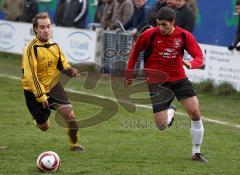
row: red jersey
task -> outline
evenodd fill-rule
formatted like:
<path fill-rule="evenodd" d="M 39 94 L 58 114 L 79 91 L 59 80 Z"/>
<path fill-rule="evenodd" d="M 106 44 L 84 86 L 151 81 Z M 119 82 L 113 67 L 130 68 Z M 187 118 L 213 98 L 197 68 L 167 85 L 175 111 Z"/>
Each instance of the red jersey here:
<path fill-rule="evenodd" d="M 175 26 L 175 29 L 172 34 L 168 35 L 161 35 L 159 27 L 150 28 L 141 34 L 136 41 L 131 52 L 130 57 L 128 63 L 127 69 L 130 70 L 134 69 L 134 67 L 141 51 L 148 48 L 151 43 L 152 47 L 152 52 L 145 62 L 144 64 L 145 70 L 149 69 L 156 70 L 160 72 L 164 72 L 168 77 L 163 82 L 171 82 L 185 78 L 186 76 L 183 66 L 183 48 L 192 56 L 193 60 L 191 61 L 192 69 L 201 67 L 203 64 L 203 56 L 202 51 L 197 42 L 191 33 L 179 27 Z M 152 43 L 151 42 L 151 36 L 155 33 Z"/>

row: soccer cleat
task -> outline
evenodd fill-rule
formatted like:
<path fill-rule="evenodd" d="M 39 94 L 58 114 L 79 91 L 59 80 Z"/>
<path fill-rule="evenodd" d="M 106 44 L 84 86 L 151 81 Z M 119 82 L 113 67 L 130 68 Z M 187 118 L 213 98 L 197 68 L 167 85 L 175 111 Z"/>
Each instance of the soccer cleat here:
<path fill-rule="evenodd" d="M 196 153 L 192 156 L 192 160 L 195 161 L 199 161 L 204 163 L 208 163 L 208 160 L 205 158 L 204 157 L 201 153 Z"/>
<path fill-rule="evenodd" d="M 83 146 L 79 145 L 74 145 L 76 146 L 72 146 L 70 149 L 71 151 L 76 152 L 81 152 L 85 151 L 85 148 Z"/>
<path fill-rule="evenodd" d="M 169 111 L 169 109 L 173 109 L 174 111 L 174 117 L 173 115 L 172 119 L 168 125 L 168 127 L 171 127 L 174 122 L 174 119 L 176 110 L 176 106 L 173 104 L 172 103 L 168 109 Z"/>

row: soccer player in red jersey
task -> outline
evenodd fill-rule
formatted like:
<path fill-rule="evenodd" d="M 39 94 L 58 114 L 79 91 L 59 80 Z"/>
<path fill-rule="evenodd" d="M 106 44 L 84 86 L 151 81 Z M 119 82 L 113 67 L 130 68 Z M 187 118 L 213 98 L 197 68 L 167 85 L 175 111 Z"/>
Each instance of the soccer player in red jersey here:
<path fill-rule="evenodd" d="M 202 122 L 198 99 L 196 96 L 196 91 L 193 89 L 192 84 L 187 77 L 184 70 L 184 65 L 189 69 L 195 69 L 201 67 L 203 64 L 203 54 L 197 42 L 191 33 L 175 25 L 176 14 L 175 11 L 168 7 L 163 7 L 158 12 L 156 21 L 157 23 L 157 27 L 150 28 L 141 34 L 136 41 L 131 52 L 127 67 L 127 70 L 125 76 L 125 82 L 126 86 L 132 85 L 133 74 L 133 70 L 141 51 L 145 50 L 148 56 L 145 56 L 144 66 L 150 94 L 156 124 L 160 130 L 164 130 L 166 127 L 171 125 L 173 121 L 175 113 L 175 109 L 171 104 L 175 96 L 185 109 L 191 120 L 192 149 L 192 160 L 200 161 L 207 163 L 207 159 L 203 157 L 200 151 L 200 147 L 202 143 L 204 131 L 203 123 Z M 183 61 L 183 51 L 184 49 L 192 56 L 193 60 L 189 61 Z M 167 96 L 168 96 L 167 101 L 162 98 Z M 169 95 L 168 91 L 172 92 L 172 95 Z M 158 76 L 156 75 L 156 71 L 158 71 Z M 165 74 L 162 77 L 161 74 Z"/>

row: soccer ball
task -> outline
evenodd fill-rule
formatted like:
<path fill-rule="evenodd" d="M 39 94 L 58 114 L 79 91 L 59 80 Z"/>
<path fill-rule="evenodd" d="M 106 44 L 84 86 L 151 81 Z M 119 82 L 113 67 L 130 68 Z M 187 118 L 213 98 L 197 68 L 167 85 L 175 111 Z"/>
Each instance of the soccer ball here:
<path fill-rule="evenodd" d="M 52 151 L 45 151 L 47 152 L 42 152 L 38 157 L 36 163 L 37 167 L 40 171 L 45 173 L 46 172 L 57 172 L 59 170 L 60 164 L 60 159 L 57 153 L 56 153 Z"/>

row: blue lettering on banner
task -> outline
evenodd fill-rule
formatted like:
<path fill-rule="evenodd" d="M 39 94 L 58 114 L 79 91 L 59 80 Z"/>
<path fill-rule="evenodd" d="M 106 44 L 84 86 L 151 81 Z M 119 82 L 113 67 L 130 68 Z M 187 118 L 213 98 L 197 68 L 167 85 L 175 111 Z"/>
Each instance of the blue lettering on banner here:
<path fill-rule="evenodd" d="M 88 60 L 91 56 L 91 52 L 93 51 L 90 47 L 90 45 L 92 41 L 92 37 L 87 34 L 88 33 L 80 32 L 74 32 L 70 34 L 69 33 L 68 38 L 70 42 L 70 49 L 67 53 L 67 56 L 76 62 L 83 62 Z"/>
<path fill-rule="evenodd" d="M 3 51 L 12 49 L 15 45 L 14 46 L 14 41 L 13 39 L 15 31 L 16 30 L 11 24 L 7 23 L 0 23 L 0 49 L 3 50 Z"/>

